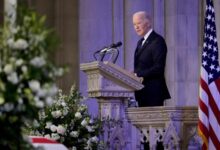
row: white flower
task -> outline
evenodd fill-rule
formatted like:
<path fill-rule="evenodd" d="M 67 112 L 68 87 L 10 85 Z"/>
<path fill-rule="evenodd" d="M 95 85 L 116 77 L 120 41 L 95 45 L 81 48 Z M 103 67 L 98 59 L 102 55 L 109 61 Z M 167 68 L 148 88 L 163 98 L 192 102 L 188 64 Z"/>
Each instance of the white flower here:
<path fill-rule="evenodd" d="M 49 106 L 51 106 L 53 102 L 53 101 L 52 97 L 47 97 L 46 100 L 46 104 Z"/>
<path fill-rule="evenodd" d="M 53 125 L 51 125 L 50 128 L 51 131 L 53 132 L 57 131 L 57 126 Z"/>
<path fill-rule="evenodd" d="M 91 141 L 95 143 L 99 142 L 98 141 L 98 140 L 97 136 L 95 136 L 91 138 Z"/>
<path fill-rule="evenodd" d="M 88 124 L 87 120 L 85 118 L 81 123 L 82 126 L 86 127 Z"/>
<path fill-rule="evenodd" d="M 23 59 L 18 59 L 18 61 L 17 59 L 15 63 L 16 65 L 17 66 L 21 66 L 23 63 L 24 62 Z"/>
<path fill-rule="evenodd" d="M 74 146 L 73 145 L 72 150 L 76 150 L 78 149 Z"/>
<path fill-rule="evenodd" d="M 56 140 L 60 139 L 60 138 L 59 134 L 55 133 L 52 133 L 51 136 L 52 139 Z"/>
<path fill-rule="evenodd" d="M 5 65 L 4 69 L 3 69 L 6 74 L 11 74 L 13 71 L 13 66 L 10 64 L 6 64 L 8 65 Z"/>
<path fill-rule="evenodd" d="M 75 115 L 75 117 L 79 119 L 83 117 L 82 116 L 80 112 L 76 112 Z"/>
<path fill-rule="evenodd" d="M 14 109 L 14 104 L 12 103 L 6 103 L 6 105 L 5 103 L 3 107 L 6 112 L 8 112 Z"/>
<path fill-rule="evenodd" d="M 36 106 L 39 108 L 43 108 L 44 107 L 44 103 L 42 101 L 38 100 L 37 102 L 36 100 Z"/>
<path fill-rule="evenodd" d="M 95 121 L 91 118 L 89 121 L 90 124 L 93 124 L 94 122 Z"/>
<path fill-rule="evenodd" d="M 26 40 L 22 39 L 18 39 L 14 44 L 13 47 L 14 49 L 18 49 L 23 50 L 27 48 L 28 46 L 28 44 Z"/>
<path fill-rule="evenodd" d="M 66 103 L 65 102 L 61 102 L 61 104 L 64 108 L 66 105 Z"/>
<path fill-rule="evenodd" d="M 19 104 L 23 104 L 23 99 L 21 98 L 19 98 L 18 101 Z"/>
<path fill-rule="evenodd" d="M 14 39 L 11 38 L 7 40 L 7 43 L 10 48 L 13 48 L 14 43 Z"/>
<path fill-rule="evenodd" d="M 68 108 L 64 108 L 62 114 L 63 112 L 63 114 L 65 117 L 68 113 Z"/>
<path fill-rule="evenodd" d="M 80 134 L 76 131 L 71 131 L 70 134 L 71 137 L 77 138 L 79 135 Z"/>
<path fill-rule="evenodd" d="M 50 129 L 50 128 L 52 124 L 52 122 L 46 122 L 46 126 L 45 127 L 46 129 Z"/>
<path fill-rule="evenodd" d="M 33 121 L 33 126 L 35 127 L 39 127 L 40 124 L 39 123 L 36 119 Z"/>
<path fill-rule="evenodd" d="M 58 133 L 62 135 L 64 135 L 65 131 L 66 133 L 66 127 L 65 129 L 62 125 L 58 125 L 57 129 L 57 133 Z"/>
<path fill-rule="evenodd" d="M 14 72 L 12 73 L 7 76 L 7 80 L 14 84 L 17 84 L 19 82 L 18 77 L 16 72 Z"/>
<path fill-rule="evenodd" d="M 91 137 L 87 142 L 87 146 L 83 149 L 87 149 L 90 150 L 91 148 L 91 143 L 92 145 Z"/>
<path fill-rule="evenodd" d="M 37 67 L 41 67 L 46 64 L 46 62 L 44 58 L 42 57 L 37 57 L 33 58 L 30 62 L 33 66 Z"/>
<path fill-rule="evenodd" d="M 21 71 L 22 69 L 23 73 L 26 73 L 27 71 L 27 66 L 22 66 Z"/>
<path fill-rule="evenodd" d="M 54 118 L 58 118 L 62 116 L 62 112 L 59 110 L 55 111 L 51 112 L 51 113 Z"/>
<path fill-rule="evenodd" d="M 86 126 L 86 127 L 89 133 L 90 132 L 94 132 L 94 129 L 90 126 Z"/>
<path fill-rule="evenodd" d="M 40 90 L 40 85 L 39 81 L 35 80 L 33 80 L 29 82 L 29 86 L 32 90 L 32 91 L 36 92 Z"/>
<path fill-rule="evenodd" d="M 20 26 L 16 26 L 18 27 L 14 27 L 10 29 L 13 34 L 15 34 L 20 30 Z"/>
<path fill-rule="evenodd" d="M 50 134 L 46 134 L 45 136 L 44 134 L 44 137 L 50 139 L 50 137 L 51 139 Z"/>
<path fill-rule="evenodd" d="M 83 104 L 78 108 L 78 111 L 82 112 L 86 110 L 87 108 L 87 106 Z"/>
<path fill-rule="evenodd" d="M 44 102 L 40 100 L 38 96 L 36 96 L 34 97 L 35 105 L 39 108 L 43 108 L 44 106 Z"/>

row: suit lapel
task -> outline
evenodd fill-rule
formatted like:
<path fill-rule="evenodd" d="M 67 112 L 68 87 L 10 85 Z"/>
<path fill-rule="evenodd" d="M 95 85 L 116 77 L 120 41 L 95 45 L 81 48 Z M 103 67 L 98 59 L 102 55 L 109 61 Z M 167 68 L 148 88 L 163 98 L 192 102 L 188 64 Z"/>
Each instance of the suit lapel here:
<path fill-rule="evenodd" d="M 142 52 L 146 50 L 148 45 L 151 43 L 155 36 L 155 32 L 153 30 L 152 32 L 141 47 L 138 46 L 135 53 L 136 58 L 139 57 Z"/>

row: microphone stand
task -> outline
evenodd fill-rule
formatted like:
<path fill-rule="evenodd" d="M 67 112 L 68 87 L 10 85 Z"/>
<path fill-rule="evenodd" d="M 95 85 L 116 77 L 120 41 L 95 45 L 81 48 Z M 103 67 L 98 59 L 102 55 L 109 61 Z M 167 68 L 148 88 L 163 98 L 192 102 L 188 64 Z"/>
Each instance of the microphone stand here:
<path fill-rule="evenodd" d="M 109 48 L 108 50 L 101 52 L 103 49 L 99 50 L 94 53 L 93 52 L 93 56 L 96 61 L 100 61 L 103 62 L 106 55 L 106 54 L 110 54 L 110 58 L 107 60 L 110 61 L 113 63 L 115 63 L 117 61 L 119 54 L 119 50 L 116 48 Z M 98 55 L 99 57 L 100 58 L 97 57 Z"/>

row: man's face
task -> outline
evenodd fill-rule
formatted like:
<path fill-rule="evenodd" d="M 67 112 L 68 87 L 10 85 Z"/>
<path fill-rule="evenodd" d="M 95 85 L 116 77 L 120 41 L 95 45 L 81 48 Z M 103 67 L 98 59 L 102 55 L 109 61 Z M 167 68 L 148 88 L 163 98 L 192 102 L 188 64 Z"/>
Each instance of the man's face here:
<path fill-rule="evenodd" d="M 149 20 L 148 20 L 139 14 L 138 16 L 137 14 L 133 16 L 133 22 L 134 28 L 137 34 L 137 35 L 142 36 L 143 36 L 148 32 L 150 28 L 150 24 Z"/>

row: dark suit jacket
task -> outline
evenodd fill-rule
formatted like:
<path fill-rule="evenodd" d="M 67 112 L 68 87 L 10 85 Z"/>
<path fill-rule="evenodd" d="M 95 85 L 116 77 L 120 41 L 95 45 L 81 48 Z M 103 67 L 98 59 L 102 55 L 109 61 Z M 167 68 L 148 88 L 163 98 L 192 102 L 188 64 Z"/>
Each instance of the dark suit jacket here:
<path fill-rule="evenodd" d="M 144 83 L 144 88 L 138 91 L 135 91 L 135 97 L 138 102 L 140 107 L 147 106 L 162 106 L 165 99 L 169 99 L 170 97 L 165 80 L 164 74 L 166 61 L 167 47 L 164 39 L 159 35 L 157 33 L 153 31 L 149 36 L 142 47 L 140 47 L 140 43 L 141 41 L 138 42 L 134 58 L 134 71 L 137 75 L 138 77 L 142 77 L 144 78 L 143 85 Z"/>

